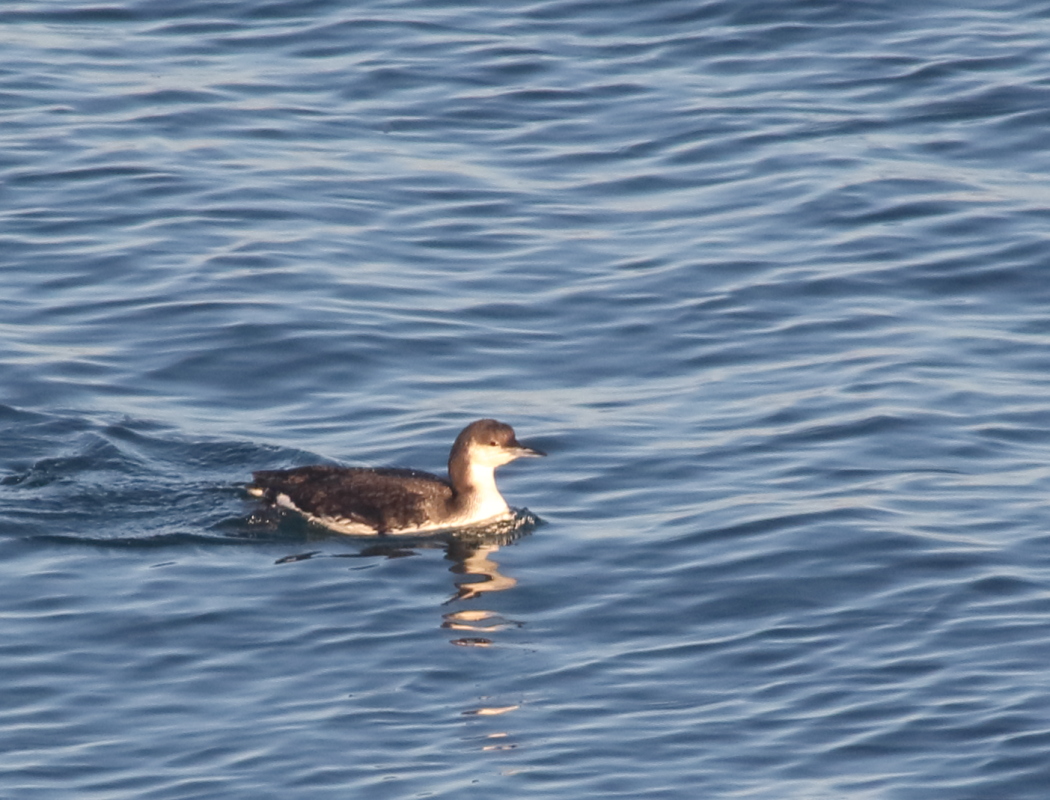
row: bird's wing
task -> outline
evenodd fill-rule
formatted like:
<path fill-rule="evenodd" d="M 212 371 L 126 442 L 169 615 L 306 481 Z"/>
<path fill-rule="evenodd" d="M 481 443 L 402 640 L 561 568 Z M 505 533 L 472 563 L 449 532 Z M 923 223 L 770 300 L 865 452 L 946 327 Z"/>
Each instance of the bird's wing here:
<path fill-rule="evenodd" d="M 451 495 L 451 486 L 437 476 L 412 470 L 347 468 L 324 466 L 312 466 L 287 470 L 254 472 L 255 486 L 262 489 L 265 497 L 273 503 L 279 494 L 285 494 L 297 509 L 312 516 L 347 521 L 367 525 L 380 532 L 421 525 L 430 517 L 436 505 L 442 505 Z"/>

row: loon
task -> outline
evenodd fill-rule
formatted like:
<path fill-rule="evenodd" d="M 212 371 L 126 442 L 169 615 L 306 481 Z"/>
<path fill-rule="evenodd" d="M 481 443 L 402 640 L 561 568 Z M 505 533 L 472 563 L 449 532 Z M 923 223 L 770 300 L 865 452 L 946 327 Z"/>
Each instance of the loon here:
<path fill-rule="evenodd" d="M 305 466 L 292 469 L 254 472 L 247 491 L 271 504 L 296 511 L 311 521 L 345 534 L 408 534 L 477 525 L 511 517 L 511 511 L 495 484 L 494 469 L 522 456 L 545 456 L 545 452 L 519 444 L 511 426 L 492 419 L 482 419 L 472 423 L 462 430 L 452 446 L 448 462 L 448 480 L 427 472 L 395 468 L 351 468 L 325 465 Z"/>

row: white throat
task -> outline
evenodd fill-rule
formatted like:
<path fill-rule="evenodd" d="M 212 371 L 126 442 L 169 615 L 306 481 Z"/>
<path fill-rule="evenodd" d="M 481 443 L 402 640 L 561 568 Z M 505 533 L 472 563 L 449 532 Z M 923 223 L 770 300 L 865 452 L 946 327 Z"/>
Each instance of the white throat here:
<path fill-rule="evenodd" d="M 475 462 L 470 465 L 467 476 L 471 490 L 469 500 L 469 513 L 472 518 L 480 520 L 499 516 L 509 513 L 509 508 L 496 486 L 493 466 Z"/>

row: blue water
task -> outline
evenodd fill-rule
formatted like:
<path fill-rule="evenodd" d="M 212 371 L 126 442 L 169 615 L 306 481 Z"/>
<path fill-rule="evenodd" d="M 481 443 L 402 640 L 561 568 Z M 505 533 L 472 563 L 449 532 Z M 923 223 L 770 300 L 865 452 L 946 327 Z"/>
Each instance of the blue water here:
<path fill-rule="evenodd" d="M 0 5 L 0 797 L 16 798 L 759 798 L 763 800 L 1042 800 L 1050 783 L 1050 170 L 1050 10 L 1041 2 L 789 2 L 678 0 L 645 3 L 257 2 L 31 0 Z M 323 461 L 441 470 L 457 430 L 482 415 L 502 419 L 551 456 L 502 468 L 504 495 L 536 517 L 510 533 L 388 542 L 341 537 L 259 508 L 241 489 L 252 470 Z"/>

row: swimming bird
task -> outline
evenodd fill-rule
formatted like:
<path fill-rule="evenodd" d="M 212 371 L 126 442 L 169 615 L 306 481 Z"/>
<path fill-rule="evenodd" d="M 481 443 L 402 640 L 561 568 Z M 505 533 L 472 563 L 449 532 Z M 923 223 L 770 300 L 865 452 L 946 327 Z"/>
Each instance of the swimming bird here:
<path fill-rule="evenodd" d="M 254 472 L 247 492 L 275 505 L 293 510 L 311 520 L 343 534 L 408 534 L 477 525 L 511 517 L 511 511 L 495 484 L 494 469 L 522 456 L 545 456 L 545 452 L 519 444 L 511 426 L 492 419 L 483 419 L 471 423 L 459 433 L 452 447 L 448 462 L 448 480 L 428 472 L 395 468 L 353 468 L 325 465 L 305 466 L 292 469 Z"/>

